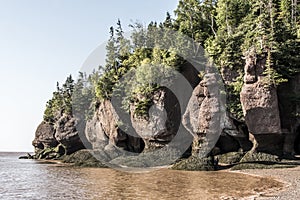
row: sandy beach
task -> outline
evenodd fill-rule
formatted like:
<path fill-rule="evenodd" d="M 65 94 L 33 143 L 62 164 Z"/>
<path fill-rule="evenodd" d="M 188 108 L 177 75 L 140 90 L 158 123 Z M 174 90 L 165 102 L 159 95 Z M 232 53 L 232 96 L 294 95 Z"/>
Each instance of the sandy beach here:
<path fill-rule="evenodd" d="M 262 200 L 269 200 L 276 199 L 276 200 L 280 199 L 284 200 L 291 199 L 299 199 L 300 193 L 300 167 L 295 167 L 297 168 L 292 168 L 270 169 L 253 169 L 241 170 L 237 172 L 243 173 L 265 177 L 272 178 L 281 182 L 285 183 L 285 187 L 282 189 L 278 191 L 269 191 L 267 192 L 265 191 L 257 196 L 258 197 L 254 197 L 251 199 Z"/>

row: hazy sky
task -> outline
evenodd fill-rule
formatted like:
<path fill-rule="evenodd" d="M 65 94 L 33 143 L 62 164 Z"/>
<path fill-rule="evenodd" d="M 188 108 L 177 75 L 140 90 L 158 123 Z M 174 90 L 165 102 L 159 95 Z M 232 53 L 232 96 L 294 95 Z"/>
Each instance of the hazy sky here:
<path fill-rule="evenodd" d="M 177 0 L 0 0 L 0 70 L 1 74 L 0 89 L 1 93 L 0 104 L 0 151 L 34 151 L 31 145 L 37 125 L 41 122 L 46 101 L 51 98 L 52 93 L 55 89 L 57 81 L 62 82 L 70 74 L 77 74 L 85 60 L 94 49 L 108 39 L 109 26 L 116 24 L 118 18 L 120 18 L 124 28 L 128 30 L 127 25 L 132 22 L 138 21 L 146 24 L 153 20 L 159 22 L 164 20 L 167 10 L 172 14 L 177 4 Z"/>

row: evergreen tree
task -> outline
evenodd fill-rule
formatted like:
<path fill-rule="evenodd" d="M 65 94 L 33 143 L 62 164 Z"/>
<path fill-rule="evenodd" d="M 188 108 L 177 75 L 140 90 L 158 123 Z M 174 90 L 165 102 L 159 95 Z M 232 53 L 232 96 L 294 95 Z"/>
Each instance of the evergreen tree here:
<path fill-rule="evenodd" d="M 165 21 L 163 23 L 163 27 L 168 29 L 172 29 L 173 27 L 173 21 L 169 12 L 167 12 Z"/>
<path fill-rule="evenodd" d="M 112 69 L 116 69 L 117 65 L 116 61 L 117 57 L 117 50 L 115 38 L 114 32 L 114 28 L 112 27 L 110 27 L 110 37 L 107 44 L 106 49 L 107 52 L 106 57 L 106 64 L 105 71 L 108 71 Z"/>
<path fill-rule="evenodd" d="M 129 56 L 131 50 L 130 49 L 130 41 L 124 37 L 124 33 L 122 27 L 121 22 L 122 21 L 118 20 L 117 25 L 117 27 L 115 31 L 116 33 L 116 40 L 115 38 L 116 44 L 116 55 L 117 53 L 116 61 L 119 67 L 120 66 L 121 66 L 123 61 L 127 59 Z"/>
<path fill-rule="evenodd" d="M 57 120 L 57 116 L 58 118 L 64 114 L 72 115 L 72 97 L 74 90 L 74 81 L 71 75 L 66 79 L 66 80 L 64 84 L 63 84 L 61 88 L 58 82 L 57 85 L 57 91 L 53 92 L 53 96 L 52 99 L 47 102 L 45 111 L 44 112 L 44 121 L 51 123 L 53 123 Z"/>
<path fill-rule="evenodd" d="M 133 47 L 134 50 L 139 49 L 146 47 L 147 36 L 147 32 L 142 23 L 137 22 L 133 24 L 128 25 L 132 28 L 132 30 L 131 39 Z"/>
<path fill-rule="evenodd" d="M 202 7 L 202 3 L 197 0 L 180 0 L 176 10 L 174 11 L 177 18 L 176 19 L 174 23 L 174 27 L 181 32 L 194 39 L 194 40 L 202 45 L 204 45 L 205 40 L 213 33 L 212 30 L 213 25 L 211 25 L 212 21 L 210 12 L 212 12 L 214 8 L 213 7 L 213 1 L 211 1 L 211 5 L 212 7 L 208 7 L 209 4 L 207 4 L 208 0 Z"/>

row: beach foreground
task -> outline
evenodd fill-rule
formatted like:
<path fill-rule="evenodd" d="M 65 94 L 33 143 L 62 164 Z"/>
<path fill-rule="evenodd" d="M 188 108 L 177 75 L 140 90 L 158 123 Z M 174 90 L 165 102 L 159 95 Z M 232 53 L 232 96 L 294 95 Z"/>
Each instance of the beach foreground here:
<path fill-rule="evenodd" d="M 277 180 L 284 183 L 285 185 L 283 189 L 276 192 L 274 189 L 273 193 L 266 194 L 262 194 L 258 197 L 253 199 L 261 200 L 282 199 L 284 200 L 289 199 L 298 199 L 300 195 L 300 167 L 295 167 L 297 168 L 293 168 L 271 169 L 248 169 L 239 171 L 239 172 L 254 175 L 262 176 L 266 178 L 269 178 Z"/>
<path fill-rule="evenodd" d="M 0 153 L 0 182 L 2 186 L 0 189 L 0 199 L 26 199 L 30 200 L 35 199 L 82 199 L 86 200 L 93 199 L 198 199 L 254 199 L 260 196 L 275 196 L 280 191 L 284 189 L 287 184 L 269 177 L 264 177 L 264 174 L 275 174 L 273 170 L 269 170 L 264 173 L 264 170 L 233 172 L 227 170 L 221 171 L 202 172 L 196 171 L 181 171 L 165 169 L 161 169 L 147 172 L 143 171 L 131 173 L 114 169 L 104 168 L 91 168 L 75 167 L 68 164 L 51 162 L 40 160 L 18 160 L 19 153 Z M 294 170 L 292 169 L 283 169 L 283 173 L 294 173 L 290 175 L 296 177 L 299 168 L 295 168 L 295 173 L 287 170 Z M 260 175 L 255 172 L 262 172 Z M 251 174 L 243 174 L 247 172 Z M 284 193 L 282 197 L 286 197 Z"/>

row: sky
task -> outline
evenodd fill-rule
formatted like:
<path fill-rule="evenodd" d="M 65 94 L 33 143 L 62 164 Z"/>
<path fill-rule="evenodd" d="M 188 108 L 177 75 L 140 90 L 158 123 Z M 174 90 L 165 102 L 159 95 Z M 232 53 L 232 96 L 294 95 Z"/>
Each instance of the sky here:
<path fill-rule="evenodd" d="M 162 22 L 165 18 L 167 10 L 172 14 L 176 7 L 178 0 L 54 0 L 0 0 L 0 93 L 0 151 L 16 151 L 33 152 L 32 143 L 37 126 L 41 123 L 46 102 L 50 99 L 58 81 L 63 82 L 69 74 L 77 75 L 88 57 L 98 46 L 105 43 L 109 36 L 109 27 L 116 24 L 119 18 L 125 31 L 129 31 L 128 24 L 138 21 L 146 25 L 151 21 Z"/>

